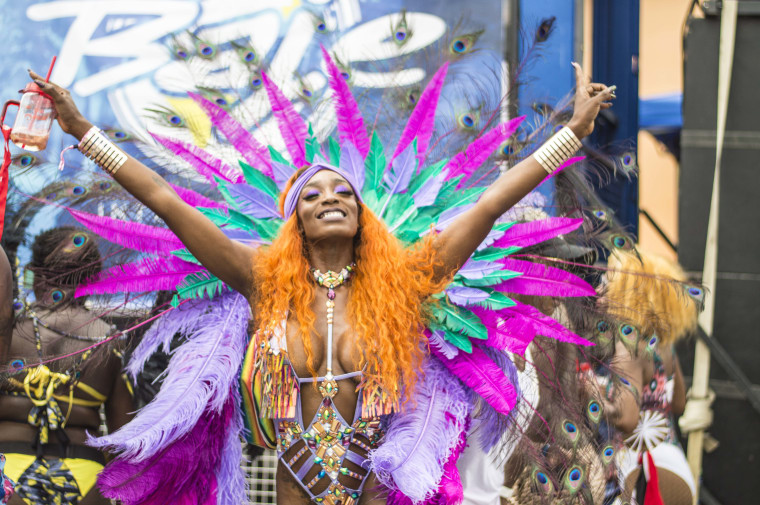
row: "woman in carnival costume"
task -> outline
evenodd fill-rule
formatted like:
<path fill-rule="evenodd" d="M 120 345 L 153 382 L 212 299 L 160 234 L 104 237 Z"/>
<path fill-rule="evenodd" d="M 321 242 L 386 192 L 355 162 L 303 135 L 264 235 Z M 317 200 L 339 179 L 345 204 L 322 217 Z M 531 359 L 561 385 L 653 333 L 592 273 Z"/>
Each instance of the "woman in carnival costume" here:
<path fill-rule="evenodd" d="M 680 266 L 655 254 L 639 251 L 638 257 L 628 254 L 619 254 L 611 257 L 605 294 L 611 312 L 629 321 L 639 329 L 642 338 L 629 340 L 623 339 L 618 343 L 612 366 L 615 371 L 630 381 L 633 393 L 620 395 L 616 425 L 624 435 L 626 447 L 617 457 L 626 497 L 635 492 L 636 503 L 644 503 L 645 494 L 649 503 L 662 503 L 666 505 L 691 504 L 697 493 L 695 481 L 677 437 L 675 427 L 676 419 L 684 412 L 686 401 L 686 389 L 678 358 L 672 346 L 695 331 L 699 312 L 703 302 L 704 291 L 701 287 L 685 284 L 687 278 Z"/>
<path fill-rule="evenodd" d="M 291 161 L 272 148 L 265 149 L 220 106 L 199 95 L 190 95 L 245 159 L 241 172 L 190 144 L 154 135 L 156 140 L 205 176 L 225 200 L 220 204 L 188 189 L 169 185 L 153 171 L 123 152 L 80 114 L 66 90 L 30 74 L 54 99 L 61 128 L 81 140 L 78 148 L 167 224 L 168 229 L 76 212 L 75 218 L 105 238 L 149 255 L 140 261 L 111 269 L 92 281 L 83 294 L 176 289 L 175 307 L 144 336 L 129 366 L 134 373 L 153 351 L 181 331 L 188 340 L 174 352 L 162 389 L 129 426 L 91 443 L 120 453 L 98 479 L 104 495 L 129 503 L 241 503 L 244 489 L 240 469 L 240 435 L 277 450 L 278 504 L 456 503 L 462 496 L 455 463 L 466 442 L 470 420 L 475 413 L 489 419 L 484 446 L 498 442 L 518 397 L 514 367 L 502 350 L 523 350 L 541 324 L 557 338 L 584 345 L 589 343 L 531 307 L 508 299 L 502 292 L 589 297 L 595 290 L 578 278 L 553 268 L 508 258 L 518 249 L 576 229 L 583 221 L 556 217 L 528 227 L 495 221 L 556 169 L 563 168 L 587 136 L 600 109 L 609 107 L 615 90 L 589 81 L 576 64 L 577 86 L 572 119 L 545 144 L 487 188 L 465 187 L 465 183 L 491 153 L 514 133 L 522 118 L 496 126 L 454 157 L 423 168 L 447 66 L 437 71 L 423 91 L 390 159 L 375 135 L 370 139 L 357 104 L 335 64 L 325 50 L 329 81 L 335 97 L 340 142 L 331 141 L 326 155 L 292 105 L 263 72 L 261 77 Z M 248 338 L 249 306 L 255 333 Z"/>

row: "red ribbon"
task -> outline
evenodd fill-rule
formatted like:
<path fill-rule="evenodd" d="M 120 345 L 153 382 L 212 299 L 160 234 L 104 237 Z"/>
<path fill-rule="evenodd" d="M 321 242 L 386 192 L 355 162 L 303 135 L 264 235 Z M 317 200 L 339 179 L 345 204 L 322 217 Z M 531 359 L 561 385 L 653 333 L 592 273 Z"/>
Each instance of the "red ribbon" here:
<path fill-rule="evenodd" d="M 656 467 L 650 452 L 648 451 L 645 453 L 647 458 L 649 478 L 647 482 L 645 498 L 644 499 L 643 505 L 665 505 L 660 493 L 657 468 Z"/>

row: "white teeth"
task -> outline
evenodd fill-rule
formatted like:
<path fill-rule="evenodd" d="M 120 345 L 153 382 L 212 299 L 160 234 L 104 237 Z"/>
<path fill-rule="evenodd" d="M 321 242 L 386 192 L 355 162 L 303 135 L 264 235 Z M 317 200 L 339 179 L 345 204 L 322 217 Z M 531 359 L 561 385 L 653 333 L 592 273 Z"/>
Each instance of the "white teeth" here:
<path fill-rule="evenodd" d="M 321 218 L 338 217 L 343 217 L 344 215 L 342 212 L 338 211 L 331 211 L 325 213 L 321 215 Z"/>

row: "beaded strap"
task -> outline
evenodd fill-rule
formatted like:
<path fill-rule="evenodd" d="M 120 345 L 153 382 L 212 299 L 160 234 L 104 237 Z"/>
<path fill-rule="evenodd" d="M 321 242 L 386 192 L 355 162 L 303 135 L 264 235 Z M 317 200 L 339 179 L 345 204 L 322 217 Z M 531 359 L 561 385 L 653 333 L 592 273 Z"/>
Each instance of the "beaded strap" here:
<path fill-rule="evenodd" d="M 582 146 L 580 141 L 569 127 L 566 126 L 553 136 L 532 155 L 550 175 L 566 161 L 576 153 Z"/>
<path fill-rule="evenodd" d="M 93 126 L 82 138 L 78 146 L 81 153 L 93 161 L 104 170 L 113 176 L 127 160 L 128 156 L 122 151 L 102 132 L 97 127 Z"/>

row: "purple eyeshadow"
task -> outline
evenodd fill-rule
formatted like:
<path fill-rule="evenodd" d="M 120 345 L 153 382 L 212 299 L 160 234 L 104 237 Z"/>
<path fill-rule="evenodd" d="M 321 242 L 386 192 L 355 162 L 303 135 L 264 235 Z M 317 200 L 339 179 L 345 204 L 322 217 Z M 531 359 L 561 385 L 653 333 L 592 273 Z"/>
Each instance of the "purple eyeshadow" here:
<path fill-rule="evenodd" d="M 344 185 L 340 184 L 335 188 L 335 192 L 339 193 L 344 192 L 352 192 L 352 190 L 348 187 Z"/>
<path fill-rule="evenodd" d="M 312 189 L 308 191 L 307 192 L 303 197 L 306 198 L 319 195 L 319 191 L 315 189 Z"/>

